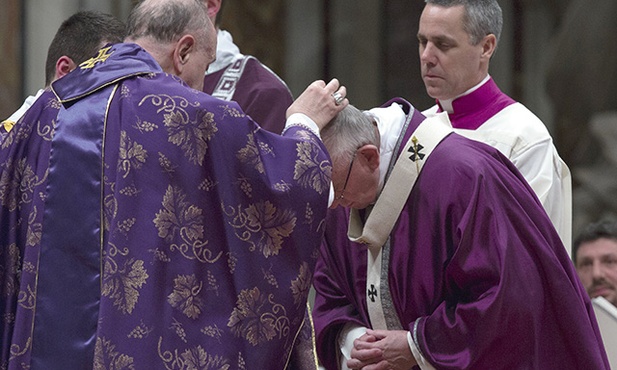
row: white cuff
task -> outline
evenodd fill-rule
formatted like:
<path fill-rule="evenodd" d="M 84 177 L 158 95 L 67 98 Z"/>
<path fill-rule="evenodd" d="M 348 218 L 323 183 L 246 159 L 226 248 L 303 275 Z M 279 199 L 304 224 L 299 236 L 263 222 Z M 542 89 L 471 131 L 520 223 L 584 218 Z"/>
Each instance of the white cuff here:
<path fill-rule="evenodd" d="M 353 323 L 348 323 L 342 329 L 338 336 L 338 341 L 340 352 L 340 370 L 349 370 L 346 364 L 347 360 L 351 359 L 351 351 L 353 348 L 354 340 L 360 337 L 365 334 L 368 328 L 359 326 Z"/>
<path fill-rule="evenodd" d="M 423 356 L 418 348 L 412 338 L 411 332 L 407 331 L 407 338 L 410 349 L 419 367 L 423 370 L 436 370 Z"/>
<path fill-rule="evenodd" d="M 318 137 L 321 139 L 319 132 L 319 128 L 315 122 L 310 118 L 306 115 L 302 113 L 294 113 L 287 118 L 285 127 L 282 133 L 283 135 L 290 127 L 297 126 L 301 126 L 311 131 Z"/>

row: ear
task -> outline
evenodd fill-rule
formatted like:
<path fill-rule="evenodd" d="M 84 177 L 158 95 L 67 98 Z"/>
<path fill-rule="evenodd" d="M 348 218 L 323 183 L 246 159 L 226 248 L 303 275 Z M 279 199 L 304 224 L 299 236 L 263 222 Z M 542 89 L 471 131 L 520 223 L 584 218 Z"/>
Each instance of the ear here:
<path fill-rule="evenodd" d="M 379 149 L 375 145 L 371 144 L 365 144 L 357 150 L 356 155 L 361 157 L 363 162 L 365 162 L 371 172 L 379 169 L 380 161 Z"/>
<path fill-rule="evenodd" d="M 191 55 L 196 49 L 196 40 L 192 35 L 188 34 L 180 38 L 180 39 L 175 45 L 173 52 L 173 65 L 179 77 L 184 69 L 185 64 L 187 64 Z"/>
<path fill-rule="evenodd" d="M 489 59 L 491 58 L 496 48 L 497 40 L 496 41 L 496 36 L 494 34 L 490 34 L 486 36 L 485 36 L 482 41 L 481 43 L 482 47 L 482 57 Z"/>
<path fill-rule="evenodd" d="M 206 0 L 207 12 L 208 16 L 211 20 L 214 25 L 215 21 L 215 20 L 218 13 L 221 7 L 221 0 Z"/>
<path fill-rule="evenodd" d="M 66 56 L 62 56 L 57 60 L 56 64 L 54 81 L 64 76 L 76 68 L 76 65 L 70 57 Z"/>

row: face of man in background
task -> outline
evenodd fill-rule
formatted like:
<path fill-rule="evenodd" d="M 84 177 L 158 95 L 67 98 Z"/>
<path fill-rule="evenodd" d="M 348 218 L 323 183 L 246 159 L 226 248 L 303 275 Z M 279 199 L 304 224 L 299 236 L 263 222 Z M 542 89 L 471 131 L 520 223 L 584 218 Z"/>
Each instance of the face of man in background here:
<path fill-rule="evenodd" d="M 617 240 L 601 238 L 594 241 L 586 242 L 580 244 L 576 256 L 576 267 L 578 274 L 590 297 L 593 298 L 601 296 L 609 301 L 617 307 Z"/>
<path fill-rule="evenodd" d="M 463 20 L 465 12 L 464 6 L 444 7 L 427 4 L 424 9 L 420 19 L 418 35 L 420 60 L 421 64 L 421 73 L 428 95 L 439 100 L 451 99 L 463 93 L 479 83 L 486 75 L 488 66 L 483 66 L 482 58 L 484 41 L 475 46 L 471 44 L 470 37 L 464 28 Z"/>

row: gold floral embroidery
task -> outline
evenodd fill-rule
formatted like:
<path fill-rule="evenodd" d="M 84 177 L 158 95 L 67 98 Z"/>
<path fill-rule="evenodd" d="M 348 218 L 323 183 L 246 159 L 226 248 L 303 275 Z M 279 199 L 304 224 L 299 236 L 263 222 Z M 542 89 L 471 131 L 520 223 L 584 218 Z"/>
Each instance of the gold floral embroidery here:
<path fill-rule="evenodd" d="M 191 349 L 187 349 L 182 352 L 178 349 L 171 351 L 164 351 L 162 348 L 162 337 L 160 337 L 158 344 L 158 353 L 160 358 L 164 364 L 166 369 L 171 370 L 179 369 L 180 370 L 229 370 L 230 368 L 229 361 L 221 356 L 214 355 L 210 354 L 200 345 Z"/>
<path fill-rule="evenodd" d="M 296 224 L 296 218 L 295 213 L 291 210 L 278 210 L 270 201 L 266 201 L 251 205 L 243 211 L 239 205 L 237 212 L 234 208 L 223 209 L 227 216 L 234 218 L 229 224 L 236 229 L 236 236 L 241 240 L 247 242 L 251 245 L 249 251 L 259 250 L 266 257 L 278 255 L 283 245 L 283 240 L 292 234 Z"/>
<path fill-rule="evenodd" d="M 227 117 L 228 116 L 238 118 L 245 117 L 245 114 L 244 114 L 239 110 L 235 108 L 228 105 L 224 105 L 226 106 L 219 106 L 223 111 L 223 118 Z"/>
<path fill-rule="evenodd" d="M 202 329 L 201 328 L 201 332 L 211 338 L 216 339 L 220 344 L 223 334 L 223 330 L 221 330 L 216 324 L 213 326 L 209 326 Z"/>
<path fill-rule="evenodd" d="M 272 270 L 272 266 L 270 266 L 270 269 L 266 270 L 263 267 L 262 270 L 263 275 L 264 273 L 264 278 L 268 283 L 276 288 L 278 288 L 279 287 L 278 282 L 275 275 L 273 274 Z"/>
<path fill-rule="evenodd" d="M 279 191 L 282 192 L 288 192 L 291 188 L 291 184 L 288 183 L 282 180 L 281 181 L 275 184 L 274 188 Z"/>
<path fill-rule="evenodd" d="M 127 236 L 130 231 L 132 227 L 136 222 L 136 218 L 130 218 L 123 221 L 118 221 L 116 231 L 120 233 L 125 236 Z"/>
<path fill-rule="evenodd" d="M 248 198 L 252 198 L 252 187 L 249 179 L 243 176 L 238 179 L 236 184 L 239 185 L 240 188 L 245 194 Z"/>
<path fill-rule="evenodd" d="M 120 95 L 122 99 L 130 98 L 131 94 L 130 90 L 128 86 L 123 84 L 121 88 L 121 93 Z"/>
<path fill-rule="evenodd" d="M 242 290 L 237 298 L 236 306 L 233 311 L 230 317 L 227 325 L 235 335 L 245 339 L 254 346 L 271 340 L 275 337 L 284 338 L 288 337 L 290 331 L 289 324 L 289 320 L 284 306 L 274 303 L 272 295 L 264 296 L 257 287 L 249 290 Z"/>
<path fill-rule="evenodd" d="M 31 202 L 34 190 L 38 186 L 46 180 L 48 174 L 47 170 L 42 179 L 39 179 L 30 166 L 26 163 L 26 159 L 24 158 L 8 165 L 5 171 L 0 172 L 0 204 L 4 206 L 11 212 L 15 211 L 17 207 Z"/>
<path fill-rule="evenodd" d="M 221 250 L 214 258 L 212 251 L 205 247 L 209 241 L 202 241 L 204 234 L 204 230 L 202 210 L 194 205 L 190 205 L 185 201 L 186 195 L 180 189 L 169 186 L 163 200 L 163 209 L 160 210 L 153 221 L 158 230 L 158 235 L 170 244 L 170 251 L 178 250 L 186 259 L 196 259 L 201 262 L 208 263 L 214 263 L 221 257 L 223 252 Z M 179 244 L 175 242 L 179 237 L 181 242 Z"/>
<path fill-rule="evenodd" d="M 1 282 L 0 291 L 4 297 L 16 296 L 18 294 L 19 286 L 20 263 L 21 259 L 20 251 L 16 244 L 14 243 L 5 248 L 0 248 L 0 257 L 6 253 L 5 257 L 1 258 L 5 260 L 4 265 L 0 265 L 0 284 Z"/>
<path fill-rule="evenodd" d="M 123 264 L 121 269 L 114 258 L 119 255 L 124 256 L 128 255 L 128 249 L 120 250 L 110 242 L 104 264 L 104 274 L 101 294 L 114 300 L 114 306 L 117 306 L 121 313 L 126 314 L 131 314 L 136 305 L 139 298 L 139 291 L 146 282 L 149 277 L 144 267 L 144 262 L 141 260 L 130 259 Z"/>
<path fill-rule="evenodd" d="M 143 322 L 139 323 L 141 324 L 136 327 L 128 334 L 128 338 L 137 339 L 142 339 L 148 337 L 151 332 L 155 329 L 147 327 Z"/>
<path fill-rule="evenodd" d="M 135 369 L 134 359 L 127 355 L 117 352 L 114 345 L 110 341 L 103 338 L 97 338 L 95 348 L 93 370 L 112 370 Z"/>
<path fill-rule="evenodd" d="M 314 212 L 309 202 L 306 204 L 305 217 L 305 224 L 312 225 L 314 221 Z"/>
<path fill-rule="evenodd" d="M 172 329 L 176 334 L 184 343 L 188 343 L 187 339 L 187 335 L 185 330 L 181 323 L 174 318 L 171 326 L 170 329 Z"/>
<path fill-rule="evenodd" d="M 294 298 L 294 303 L 299 307 L 305 304 L 308 297 L 309 291 L 311 286 L 312 274 L 308 265 L 305 261 L 300 267 L 300 271 L 298 277 L 291 282 L 291 288 L 292 294 Z"/>
<path fill-rule="evenodd" d="M 253 133 L 248 133 L 248 140 L 247 144 L 244 148 L 240 149 L 236 156 L 242 163 L 245 163 L 253 167 L 260 173 L 264 173 L 265 171 L 263 163 L 261 159 L 257 144 L 255 141 Z"/>
<path fill-rule="evenodd" d="M 158 129 L 158 125 L 155 124 L 150 122 L 142 121 L 141 119 L 137 118 L 137 122 L 135 123 L 134 128 L 135 128 L 142 133 L 152 132 L 156 129 Z"/>
<path fill-rule="evenodd" d="M 199 103 L 190 103 L 186 98 L 178 96 L 171 96 L 163 94 L 157 95 L 152 94 L 143 98 L 139 105 L 141 106 L 144 102 L 148 100 L 156 107 L 158 107 L 157 113 L 164 112 L 163 121 L 169 135 L 169 141 L 182 149 L 191 162 L 202 165 L 208 148 L 208 141 L 210 141 L 218 130 L 214 121 L 214 113 L 198 109 L 193 121 L 186 110 L 188 106 L 198 107 Z"/>
<path fill-rule="evenodd" d="M 183 314 L 192 319 L 197 319 L 201 314 L 203 310 L 204 304 L 203 300 L 199 296 L 203 286 L 203 283 L 197 279 L 195 275 L 191 275 L 177 276 L 174 280 L 173 292 L 168 297 L 169 304 L 173 307 L 180 310 Z"/>
<path fill-rule="evenodd" d="M 207 274 L 207 278 L 209 287 L 208 286 L 208 291 L 213 291 L 216 296 L 220 295 L 219 294 L 219 285 L 217 282 L 216 278 L 212 272 L 208 270 Z"/>
<path fill-rule="evenodd" d="M 30 285 L 26 286 L 27 291 L 20 291 L 18 297 L 18 304 L 23 308 L 29 310 L 33 310 L 35 307 L 36 299 L 36 295 L 34 291 Z"/>
<path fill-rule="evenodd" d="M 218 184 L 218 182 L 216 182 L 212 179 L 211 178 L 207 178 L 197 187 L 201 190 L 209 192 L 210 191 L 215 188 Z"/>
<path fill-rule="evenodd" d="M 174 173 L 176 169 L 178 166 L 174 165 L 171 160 L 167 158 L 164 154 L 159 152 L 159 163 L 164 172 L 170 174 Z"/>
<path fill-rule="evenodd" d="M 316 145 L 308 141 L 305 141 L 297 144 L 297 149 L 298 159 L 295 166 L 294 179 L 298 181 L 304 188 L 311 188 L 321 194 L 329 190 L 330 181 L 332 168 L 330 162 L 327 160 L 320 161 L 318 158 L 320 153 Z"/>
<path fill-rule="evenodd" d="M 30 247 L 36 246 L 40 243 L 42 235 L 42 224 L 35 222 L 37 220 L 37 216 L 38 212 L 36 207 L 34 207 L 28 219 L 28 226 L 26 238 L 26 245 Z"/>
<path fill-rule="evenodd" d="M 145 163 L 148 156 L 146 151 L 142 145 L 138 144 L 130 139 L 126 131 L 122 131 L 121 133 L 119 153 L 118 166 L 118 172 L 123 172 L 123 178 L 126 178 L 129 174 L 132 168 L 139 169 Z"/>
<path fill-rule="evenodd" d="M 55 119 L 48 124 L 41 125 L 41 121 L 38 121 L 37 126 L 37 133 L 40 137 L 46 141 L 51 141 L 53 138 L 55 131 L 56 122 Z"/>

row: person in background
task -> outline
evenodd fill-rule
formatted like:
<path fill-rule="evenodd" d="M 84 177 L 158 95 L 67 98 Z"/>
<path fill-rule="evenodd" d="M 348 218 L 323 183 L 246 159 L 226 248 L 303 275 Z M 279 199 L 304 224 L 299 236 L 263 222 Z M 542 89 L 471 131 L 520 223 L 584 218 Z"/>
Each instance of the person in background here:
<path fill-rule="evenodd" d="M 346 90 L 337 80 L 313 82 L 289 108 L 285 131 L 280 135 L 263 130 L 234 102 L 227 102 L 201 92 L 205 70 L 215 57 L 217 35 L 201 0 L 145 0 L 136 6 L 129 17 L 126 43 L 108 45 L 67 75 L 53 82 L 22 118 L 19 129 L 10 131 L 6 147 L 0 148 L 0 322 L 0 368 L 59 369 L 206 369 L 286 369 L 298 333 L 305 319 L 306 303 L 323 229 L 330 185 L 331 165 L 318 131 L 347 105 Z"/>
<path fill-rule="evenodd" d="M 316 292 L 314 315 L 319 358 L 326 369 L 410 369 L 415 366 L 425 369 L 609 369 L 608 362 L 591 303 L 551 221 L 526 181 L 512 163 L 495 148 L 453 133 L 445 112 L 427 118 L 406 101 L 397 97 L 381 107 L 362 112 L 350 105 L 320 132 L 332 160 L 332 181 L 335 197 L 327 216 L 325 235 L 315 272 L 314 285 Z"/>
<path fill-rule="evenodd" d="M 617 222 L 610 220 L 604 220 L 599 222 L 590 224 L 578 235 L 573 244 L 573 248 L 572 255 L 578 274 L 590 297 L 595 298 L 601 296 L 617 307 Z"/>
<path fill-rule="evenodd" d="M 557 152 L 551 136 L 542 121 L 523 105 L 503 93 L 489 74 L 490 61 L 497 48 L 503 24 L 502 12 L 497 0 L 427 0 L 420 18 L 418 35 L 421 72 L 427 94 L 438 101 L 436 105 L 425 111 L 425 115 L 431 115 L 437 112 L 446 112 L 455 131 L 463 136 L 486 143 L 500 150 L 517 168 L 529 183 L 551 219 L 569 254 L 572 235 L 572 196 L 570 171 Z"/>
<path fill-rule="evenodd" d="M 74 69 L 81 63 L 95 55 L 100 48 L 106 44 L 122 42 L 125 36 L 125 25 L 121 21 L 110 15 L 96 11 L 79 11 L 68 18 L 60 25 L 49 47 L 45 64 L 45 88 L 49 87 L 52 82 L 62 77 Z M 45 90 L 41 89 L 33 96 L 29 96 L 18 110 L 0 124 L 0 142 L 34 102 Z"/>
<path fill-rule="evenodd" d="M 270 69 L 253 56 L 241 54 L 239 47 L 233 42 L 232 34 L 219 28 L 224 0 L 202 0 L 207 5 L 210 18 L 217 28 L 217 45 L 216 60 L 209 66 L 204 79 L 204 92 L 227 101 L 232 100 L 238 103 L 246 113 L 254 119 L 262 128 L 275 133 L 279 133 L 283 130 L 286 110 L 293 101 L 293 97 L 285 82 Z"/>

